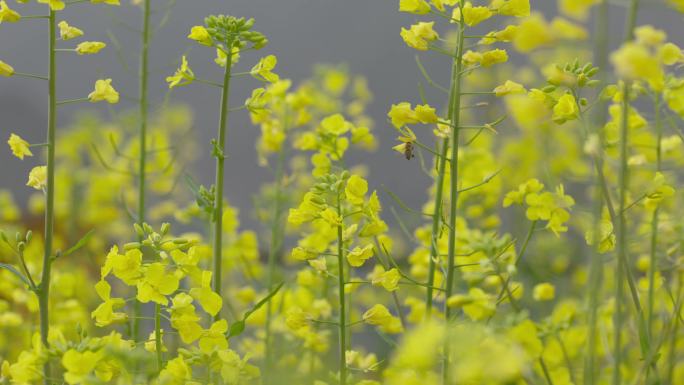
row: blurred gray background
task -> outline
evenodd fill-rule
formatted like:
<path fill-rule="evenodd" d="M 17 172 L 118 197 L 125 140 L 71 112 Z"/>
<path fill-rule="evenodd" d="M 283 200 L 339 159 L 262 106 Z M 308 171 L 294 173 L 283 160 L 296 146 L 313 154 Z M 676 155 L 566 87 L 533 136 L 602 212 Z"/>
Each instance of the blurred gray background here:
<path fill-rule="evenodd" d="M 399 35 L 400 29 L 422 18 L 398 12 L 398 0 L 177 0 L 169 21 L 153 38 L 151 46 L 151 96 L 154 103 L 160 103 L 167 89 L 164 79 L 175 70 L 179 57 L 190 48 L 191 65 L 198 76 L 207 79 L 219 79 L 222 71 L 213 64 L 213 52 L 190 43 L 186 36 L 191 26 L 201 23 L 205 15 L 222 13 L 256 18 L 255 29 L 262 32 L 270 39 L 270 44 L 257 55 L 276 54 L 279 60 L 276 72 L 296 82 L 309 76 L 314 63 L 346 63 L 352 73 L 365 75 L 375 96 L 369 112 L 376 122 L 375 131 L 380 136 L 380 146 L 374 154 L 356 154 L 351 164 L 362 161 L 370 166 L 373 188 L 387 187 L 415 206 L 423 203 L 428 181 L 420 171 L 418 162 L 407 162 L 392 150 L 396 133 L 385 120 L 390 104 L 405 100 L 419 102 L 417 83 L 423 80 L 413 59 L 416 52 L 405 45 Z M 22 162 L 12 157 L 5 142 L 12 131 L 35 143 L 44 141 L 46 114 L 46 83 L 40 80 L 13 77 L 0 79 L 0 189 L 10 188 L 23 202 L 28 188 L 24 186 L 28 170 L 39 161 L 34 158 Z M 123 97 L 116 110 L 124 110 L 135 106 L 126 97 L 137 97 L 137 80 L 124 70 L 111 44 L 98 55 L 80 56 L 69 53 L 59 53 L 59 99 L 83 98 L 91 91 L 94 79 L 110 76 Z M 242 111 L 231 115 L 228 149 L 230 156 L 227 165 L 227 197 L 244 212 L 251 211 L 252 195 L 269 176 L 269 172 L 257 166 L 254 145 L 259 129 L 251 125 L 247 113 Z M 128 55 L 127 60 L 133 71 L 137 72 L 138 35 L 116 21 L 138 27 L 141 17 L 140 9 L 130 5 L 129 0 L 121 0 L 122 7 L 85 4 L 71 6 L 59 14 L 59 20 L 66 20 L 86 31 L 85 39 L 109 42 L 108 31 L 117 36 Z M 0 25 L 0 59 L 14 66 L 17 71 L 44 74 L 47 69 L 46 20 L 23 20 L 19 23 Z M 195 132 L 199 143 L 208 150 L 201 154 L 195 168 L 195 177 L 208 186 L 213 178 L 212 158 L 208 154 L 209 140 L 214 137 L 218 118 L 219 91 L 211 87 L 195 85 L 181 88 L 172 94 L 172 101 L 187 103 L 195 112 Z M 652 1 L 643 5 L 638 24 L 653 23 L 669 32 L 672 40 L 684 44 L 679 37 L 684 30 L 680 15 Z M 437 81 L 448 83 L 448 58 L 433 54 L 423 54 L 423 61 Z M 106 117 L 109 110 L 102 104 L 91 106 L 81 104 L 60 107 L 59 126 L 67 126 L 78 109 L 93 108 Z M 232 90 L 232 104 L 240 104 L 259 83 L 252 78 L 239 78 Z M 624 6 L 617 4 L 612 9 L 613 44 L 621 40 Z M 24 5 L 8 0 L 9 5 L 25 15 L 44 14 L 47 7 L 35 3 Z M 532 0 L 532 8 L 548 14 L 555 14 L 555 0 Z M 248 70 L 259 58 L 253 54 L 243 56 L 239 71 Z M 155 8 L 163 8 L 168 2 L 164 0 L 151 0 Z M 74 47 L 74 42 L 60 42 L 60 47 Z M 160 20 L 161 11 L 152 15 L 155 23 Z M 433 105 L 441 105 L 442 99 L 432 98 Z"/>

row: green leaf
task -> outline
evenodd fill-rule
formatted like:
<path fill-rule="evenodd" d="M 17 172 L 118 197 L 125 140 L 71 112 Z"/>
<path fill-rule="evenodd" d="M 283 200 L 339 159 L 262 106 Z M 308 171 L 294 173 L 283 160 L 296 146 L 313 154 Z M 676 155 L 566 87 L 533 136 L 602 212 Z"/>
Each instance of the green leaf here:
<path fill-rule="evenodd" d="M 86 233 L 77 243 L 67 250 L 65 252 L 61 253 L 61 256 L 67 256 L 73 253 L 83 247 L 88 241 L 92 235 L 94 231 L 94 229 L 92 229 Z"/>
<path fill-rule="evenodd" d="M 259 309 L 265 304 L 281 289 L 285 282 L 281 282 L 278 286 L 265 297 L 257 303 L 249 310 L 244 314 L 242 319 L 236 322 L 231 325 L 229 333 L 227 337 L 229 339 L 242 333 L 245 329 L 245 323 L 249 316 Z"/>
<path fill-rule="evenodd" d="M 21 280 L 28 286 L 31 287 L 31 284 L 27 278 L 13 266 L 5 263 L 0 263 L 0 268 L 3 268 L 9 271 L 15 275 Z"/>

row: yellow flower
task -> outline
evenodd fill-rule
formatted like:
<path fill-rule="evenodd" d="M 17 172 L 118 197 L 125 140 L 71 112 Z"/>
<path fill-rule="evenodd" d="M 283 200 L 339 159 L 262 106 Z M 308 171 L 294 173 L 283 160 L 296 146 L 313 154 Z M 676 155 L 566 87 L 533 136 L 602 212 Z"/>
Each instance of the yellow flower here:
<path fill-rule="evenodd" d="M 399 12 L 404 12 L 416 14 L 425 14 L 429 13 L 431 9 L 429 4 L 424 0 L 400 0 L 399 7 Z"/>
<path fill-rule="evenodd" d="M 165 368 L 159 373 L 159 383 L 171 385 L 193 385 L 196 383 L 192 381 L 192 367 L 187 364 L 182 355 L 168 361 Z"/>
<path fill-rule="evenodd" d="M 38 3 L 47 4 L 48 4 L 51 10 L 55 11 L 59 11 L 64 9 L 65 7 L 65 2 L 62 0 L 38 0 Z"/>
<path fill-rule="evenodd" d="M 257 79 L 267 82 L 274 83 L 279 80 L 279 75 L 271 71 L 275 68 L 277 63 L 277 59 L 275 55 L 268 55 L 268 56 L 261 58 L 257 64 L 251 69 L 250 74 Z"/>
<path fill-rule="evenodd" d="M 549 301 L 554 299 L 555 295 L 555 288 L 552 284 L 548 283 L 541 283 L 534 286 L 533 292 L 533 297 L 535 301 Z"/>
<path fill-rule="evenodd" d="M 647 195 L 644 203 L 645 207 L 651 210 L 657 208 L 662 201 L 666 198 L 672 197 L 675 193 L 675 189 L 671 185 L 667 184 L 665 177 L 661 172 L 656 172 L 651 184 L 650 190 Z"/>
<path fill-rule="evenodd" d="M 114 312 L 115 309 L 125 306 L 125 300 L 121 298 L 111 298 L 111 287 L 108 282 L 104 280 L 101 280 L 95 285 L 95 289 L 98 295 L 103 301 L 91 314 L 91 317 L 95 319 L 97 326 L 102 327 L 107 326 L 113 323 L 122 323 L 128 320 L 128 316 L 126 313 Z"/>
<path fill-rule="evenodd" d="M 418 123 L 418 121 L 414 111 L 413 110 L 410 103 L 406 102 L 400 102 L 402 103 L 392 105 L 390 111 L 388 115 L 394 127 L 399 128 L 405 125 L 410 124 L 414 124 Z"/>
<path fill-rule="evenodd" d="M 172 305 L 170 311 L 170 318 L 171 326 L 178 331 L 182 341 L 187 344 L 191 343 L 198 339 L 202 334 L 203 330 L 199 323 L 200 317 L 196 315 L 194 305 L 192 304 L 193 298 L 189 295 L 185 293 L 178 293 L 172 300 Z"/>
<path fill-rule="evenodd" d="M 202 271 L 202 278 L 201 287 L 197 288 L 192 288 L 190 291 L 190 295 L 200 303 L 205 311 L 212 316 L 216 316 L 220 311 L 222 307 L 222 297 L 211 289 L 212 273 L 211 271 Z"/>
<path fill-rule="evenodd" d="M 71 26 L 65 21 L 62 21 L 57 24 L 60 30 L 60 36 L 62 40 L 68 40 L 76 38 L 81 36 L 85 33 L 83 31 L 75 27 Z"/>
<path fill-rule="evenodd" d="M 66 370 L 63 377 L 68 384 L 78 384 L 83 383 L 95 368 L 101 358 L 101 355 L 95 352 L 89 351 L 80 352 L 73 349 L 69 349 L 64 354 L 62 358 L 62 364 Z"/>
<path fill-rule="evenodd" d="M 592 7 L 599 2 L 596 0 L 559 0 L 559 11 L 563 14 L 572 17 L 576 19 L 584 20 L 588 15 L 588 13 L 591 7 Z"/>
<path fill-rule="evenodd" d="M 553 36 L 549 32 L 551 28 L 544 18 L 544 17 L 536 13 L 526 18 L 519 24 L 513 39 L 513 44 L 516 50 L 525 53 L 529 52 L 535 49 L 549 44 L 553 42 Z"/>
<path fill-rule="evenodd" d="M 497 97 L 499 97 L 514 94 L 522 94 L 526 93 L 526 89 L 520 84 L 510 80 L 507 80 L 504 84 L 497 87 L 493 91 Z"/>
<path fill-rule="evenodd" d="M 202 26 L 193 26 L 191 29 L 191 33 L 187 36 L 189 39 L 197 41 L 200 44 L 208 46 L 213 46 L 213 41 L 208 31 Z"/>
<path fill-rule="evenodd" d="M 98 53 L 101 50 L 107 46 L 104 42 L 100 42 L 94 41 L 95 42 L 86 41 L 86 42 L 79 43 L 75 49 L 79 55 L 94 54 Z"/>
<path fill-rule="evenodd" d="M 185 55 L 183 55 L 182 58 L 181 68 L 177 69 L 174 75 L 166 78 L 166 80 L 169 84 L 169 89 L 171 89 L 178 86 L 182 86 L 190 84 L 194 81 L 195 77 L 193 72 L 189 66 Z"/>
<path fill-rule="evenodd" d="M 349 131 L 351 127 L 351 123 L 345 120 L 345 119 L 342 115 L 338 113 L 327 117 L 322 120 L 320 126 L 321 130 L 325 133 L 330 134 L 337 136 L 344 134 Z"/>
<path fill-rule="evenodd" d="M 384 305 L 380 304 L 376 304 L 365 312 L 362 317 L 363 321 L 371 325 L 383 325 L 387 324 L 391 321 L 393 317 L 389 311 Z"/>
<path fill-rule="evenodd" d="M 617 73 L 622 79 L 631 80 L 643 80 L 648 81 L 652 88 L 658 90 L 662 89 L 664 82 L 664 74 L 659 62 L 657 55 L 652 54 L 647 48 L 633 42 L 625 44 L 618 50 L 611 55 L 611 60 L 615 68 Z"/>
<path fill-rule="evenodd" d="M 101 278 L 104 279 L 111 271 L 118 278 L 123 281 L 126 285 L 136 285 L 142 276 L 141 266 L 142 262 L 142 252 L 138 249 L 127 250 L 123 255 L 118 253 L 118 246 L 113 246 L 106 257 L 105 263 L 101 270 Z"/>
<path fill-rule="evenodd" d="M 168 302 L 166 296 L 175 292 L 179 286 L 179 278 L 172 272 L 166 272 L 166 268 L 162 263 L 156 262 L 149 265 L 145 268 L 143 278 L 137 284 L 137 293 L 136 297 L 140 302 L 145 303 L 152 301 L 165 306 Z"/>
<path fill-rule="evenodd" d="M 377 275 L 372 278 L 372 284 L 377 286 L 381 286 L 389 291 L 393 291 L 397 290 L 400 277 L 400 273 L 395 267 L 389 270 L 381 273 Z"/>
<path fill-rule="evenodd" d="M 577 119 L 579 115 L 579 108 L 577 104 L 576 100 L 574 96 L 570 94 L 566 94 L 561 96 L 556 104 L 553 108 L 553 114 L 552 118 L 555 123 L 562 124 L 566 122 Z"/>
<path fill-rule="evenodd" d="M 684 61 L 684 55 L 681 49 L 676 45 L 672 43 L 665 43 L 659 50 L 659 57 L 663 64 L 670 66 Z"/>
<path fill-rule="evenodd" d="M 5 0 L 0 0 L 0 24 L 3 22 L 16 22 L 21 19 L 21 15 L 15 11 L 9 8 Z"/>
<path fill-rule="evenodd" d="M 662 30 L 657 29 L 650 25 L 645 25 L 636 28 L 634 32 L 635 38 L 637 43 L 648 46 L 659 46 L 663 44 L 667 38 L 667 34 Z"/>
<path fill-rule="evenodd" d="M 119 99 L 119 95 L 117 91 L 111 86 L 112 79 L 101 79 L 96 81 L 94 91 L 89 94 L 88 97 L 91 102 L 107 101 L 108 103 L 113 104 L 118 103 Z"/>
<path fill-rule="evenodd" d="M 431 3 L 439 10 L 443 12 L 445 11 L 445 5 L 448 6 L 454 6 L 460 2 L 460 0 L 431 0 Z"/>
<path fill-rule="evenodd" d="M 19 136 L 13 133 L 12 133 L 9 138 L 7 142 L 9 145 L 13 155 L 22 160 L 23 160 L 25 156 L 33 156 L 33 155 L 29 148 L 30 144 Z"/>
<path fill-rule="evenodd" d="M 496 50 L 487 51 L 482 54 L 483 55 L 482 59 L 480 63 L 483 67 L 487 67 L 491 66 L 495 64 L 502 63 L 506 62 L 508 59 L 508 55 L 506 51 L 501 49 L 494 49 Z"/>
<path fill-rule="evenodd" d="M 439 38 L 439 35 L 433 30 L 434 22 L 420 22 L 413 25 L 408 29 L 402 28 L 400 35 L 409 47 L 419 50 L 427 50 L 429 46 L 428 42 L 433 41 Z"/>
<path fill-rule="evenodd" d="M 26 185 L 34 188 L 38 190 L 41 190 L 45 188 L 47 183 L 47 166 L 36 166 L 30 171 L 27 184 Z"/>
<path fill-rule="evenodd" d="M 216 350 L 223 350 L 228 348 L 228 343 L 225 334 L 228 330 L 228 324 L 226 320 L 222 319 L 213 323 L 209 329 L 205 330 L 199 340 L 199 344 L 200 350 L 204 353 L 210 354 Z"/>
<path fill-rule="evenodd" d="M 347 254 L 346 257 L 350 265 L 354 267 L 359 267 L 363 265 L 367 259 L 369 259 L 373 256 L 374 252 L 372 244 L 368 244 L 362 248 L 360 247 L 356 247 Z"/>
<path fill-rule="evenodd" d="M 530 15 L 530 0 L 494 0 L 491 4 L 492 8 L 497 10 L 500 15 L 518 17 L 526 17 Z"/>
<path fill-rule="evenodd" d="M 120 0 L 90 0 L 92 4 L 99 4 L 116 5 L 120 5 Z"/>
<path fill-rule="evenodd" d="M 425 124 L 432 124 L 437 123 L 439 119 L 436 113 L 436 109 L 426 104 L 422 105 L 416 105 L 415 110 L 414 110 L 416 118 L 420 123 Z"/>
<path fill-rule="evenodd" d="M 352 175 L 348 180 L 345 189 L 345 195 L 348 201 L 355 205 L 361 205 L 364 203 L 365 195 L 368 190 L 368 182 L 363 178 L 357 175 Z"/>
<path fill-rule="evenodd" d="M 490 18 L 493 14 L 489 8 L 485 6 L 473 6 L 471 2 L 466 2 L 463 7 L 462 13 L 465 24 L 469 26 L 474 26 Z M 461 8 L 455 8 L 453 12 L 452 19 L 459 21 L 461 20 Z"/>
<path fill-rule="evenodd" d="M 0 60 L 0 76 L 11 77 L 14 73 L 14 68 L 8 64 Z"/>
<path fill-rule="evenodd" d="M 331 226 L 336 227 L 341 225 L 342 223 L 342 219 L 335 210 L 329 207 L 328 207 L 320 213 L 320 217 L 324 220 Z"/>
<path fill-rule="evenodd" d="M 309 320 L 311 319 L 311 315 L 305 312 L 299 307 L 291 307 L 285 314 L 285 322 L 288 328 L 295 331 L 300 329 L 308 325 Z"/>

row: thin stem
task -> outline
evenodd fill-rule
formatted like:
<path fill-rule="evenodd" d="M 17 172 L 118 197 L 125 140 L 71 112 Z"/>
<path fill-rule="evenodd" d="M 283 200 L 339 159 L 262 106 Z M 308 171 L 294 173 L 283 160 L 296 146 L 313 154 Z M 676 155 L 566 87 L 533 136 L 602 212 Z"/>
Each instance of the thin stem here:
<path fill-rule="evenodd" d="M 449 139 L 445 138 L 442 142 L 441 152 L 441 156 L 437 158 L 438 166 L 434 207 L 434 212 L 432 216 L 431 242 L 427 287 L 426 300 L 426 318 L 430 319 L 433 301 L 433 289 L 435 276 L 436 264 L 438 257 L 438 251 L 437 244 L 441 227 L 441 215 L 445 175 L 446 171 L 446 161 L 449 144 Z"/>
<path fill-rule="evenodd" d="M 453 125 L 451 138 L 450 191 L 450 208 L 448 242 L 447 276 L 446 279 L 446 298 L 449 298 L 453 293 L 455 269 L 454 270 L 456 249 L 456 221 L 458 212 L 457 207 L 459 194 L 458 185 L 459 180 L 458 175 L 459 133 L 461 107 L 460 109 L 461 97 L 461 86 L 465 29 L 465 24 L 460 20 L 457 27 L 458 35 L 458 43 L 455 57 L 452 63 L 452 77 L 451 86 L 453 90 L 453 94 L 449 106 L 449 116 L 450 120 Z M 450 383 L 449 365 L 450 357 L 450 344 L 445 340 L 444 346 L 443 383 L 445 385 Z M 448 324 L 451 319 L 451 308 L 447 306 L 445 300 L 444 307 L 445 318 Z M 465 2 L 460 2 L 459 7 L 462 13 Z"/>
<path fill-rule="evenodd" d="M 52 256 L 54 225 L 55 178 L 55 138 L 57 110 L 56 89 L 56 60 L 54 50 L 56 43 L 56 13 L 51 9 L 49 17 L 49 62 L 48 81 L 49 93 L 47 143 L 49 143 L 47 150 L 47 183 L 46 187 L 45 236 L 42 277 L 37 293 L 39 298 L 41 342 L 45 347 L 49 347 L 48 339 L 49 329 L 49 295 L 51 278 Z M 50 364 L 48 359 L 44 366 L 44 385 L 50 385 Z"/>
<path fill-rule="evenodd" d="M 657 264 L 657 248 L 658 236 L 659 214 L 659 209 L 657 206 L 652 213 L 651 224 L 650 264 L 649 268 L 648 283 L 647 311 L 646 320 L 646 331 L 649 341 L 653 341 L 653 323 L 654 313 L 655 291 L 655 284 Z M 654 101 L 655 107 L 656 150 L 656 171 L 659 172 L 662 170 L 662 132 L 663 130 L 660 109 L 660 95 L 656 92 Z M 651 365 L 647 365 L 646 372 L 647 384 L 651 373 Z"/>
<path fill-rule="evenodd" d="M 275 281 L 277 256 L 279 255 L 282 238 L 283 229 L 281 217 L 282 215 L 281 200 L 284 170 L 286 155 L 286 151 L 283 147 L 279 153 L 276 168 L 276 185 L 273 209 L 273 217 L 271 225 L 271 238 L 268 257 L 268 291 L 272 292 Z M 267 305 L 267 312 L 265 330 L 265 383 L 269 385 L 271 377 L 271 371 L 273 356 L 271 327 L 273 314 L 273 305 L 271 300 Z"/>
<path fill-rule="evenodd" d="M 337 229 L 338 255 L 338 289 L 339 311 L 339 357 L 340 385 L 346 385 L 347 381 L 346 354 L 346 311 L 345 284 L 345 274 L 344 263 L 345 265 L 343 238 L 343 226 L 340 224 Z M 341 216 L 342 212 L 339 192 L 338 191 L 337 202 L 337 213 Z"/>
<path fill-rule="evenodd" d="M 214 219 L 213 282 L 213 289 L 217 294 L 221 295 L 222 281 L 222 240 L 223 236 L 222 231 L 223 201 L 224 179 L 225 147 L 227 126 L 229 112 L 228 108 L 229 100 L 229 91 L 231 76 L 232 51 L 230 48 L 227 53 L 227 60 L 224 75 L 219 123 L 218 130 L 218 140 L 216 144 L 216 169 L 215 186 L 214 209 Z M 232 47 L 232 41 L 228 41 L 227 47 Z M 214 317 L 217 321 L 220 317 L 220 312 Z"/>
<path fill-rule="evenodd" d="M 155 304 L 155 315 L 154 319 L 155 323 L 155 344 L 156 356 L 158 371 L 161 371 L 163 368 L 162 347 L 161 324 L 161 304 Z"/>
<path fill-rule="evenodd" d="M 16 76 L 20 76 L 24 77 L 33 78 L 44 80 L 48 80 L 48 77 L 43 76 L 19 72 L 13 72 L 13 75 Z"/>
<path fill-rule="evenodd" d="M 61 105 L 70 104 L 88 101 L 90 99 L 86 98 L 79 98 L 75 99 L 71 99 L 60 101 L 57 102 L 57 105 Z"/>
<path fill-rule="evenodd" d="M 148 105 L 148 74 L 149 50 L 150 0 L 143 0 L 143 27 L 140 56 L 139 79 L 139 114 L 140 124 L 139 128 L 138 191 L 138 206 L 137 215 L 138 223 L 141 227 L 145 221 L 145 207 L 146 203 L 145 196 L 146 181 L 147 135 Z M 134 342 L 139 340 L 140 325 L 138 320 L 134 318 L 132 331 Z M 139 315 L 141 311 L 141 307 L 136 299 L 134 306 L 134 314 Z M 143 241 L 141 235 L 139 241 Z"/>

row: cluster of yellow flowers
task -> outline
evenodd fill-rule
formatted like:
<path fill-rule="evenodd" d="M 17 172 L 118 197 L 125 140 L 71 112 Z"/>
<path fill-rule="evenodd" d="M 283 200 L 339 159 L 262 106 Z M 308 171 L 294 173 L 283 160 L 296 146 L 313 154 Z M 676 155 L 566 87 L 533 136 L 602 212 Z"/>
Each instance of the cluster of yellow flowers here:
<path fill-rule="evenodd" d="M 99 79 L 88 97 L 59 101 L 55 51 L 94 55 L 107 47 L 105 42 L 83 41 L 71 48 L 57 48 L 57 42 L 82 38 L 86 32 L 58 18 L 64 9 L 83 3 L 119 5 L 119 0 L 37 0 L 50 8 L 45 18 L 51 27 L 48 76 L 27 74 L 0 60 L 0 76 L 47 79 L 50 108 L 45 144 L 8 132 L 9 151 L 20 160 L 46 159 L 27 173 L 30 195 L 23 210 L 9 191 L 0 189 L 0 384 L 176 384 L 453 385 L 683 383 L 684 377 L 680 308 L 684 294 L 678 170 L 684 163 L 681 134 L 676 129 L 684 115 L 684 78 L 679 74 L 684 53 L 659 27 L 637 24 L 640 0 L 629 0 L 626 41 L 612 48 L 601 31 L 613 11 L 606 0 L 557 0 L 558 15 L 551 18 L 533 10 L 529 0 L 397 0 L 398 11 L 420 19 L 397 31 L 396 38 L 418 54 L 416 61 L 428 92 L 420 84 L 418 100 L 403 99 L 390 105 L 383 126 L 398 133 L 398 145 L 380 143 L 367 109 L 373 98 L 367 80 L 342 66 L 318 65 L 311 78 L 297 82 L 283 75 L 274 54 L 259 55 L 245 70 L 238 70 L 269 42 L 250 19 L 215 14 L 189 29 L 188 39 L 209 50 L 221 80 L 192 70 L 201 53 L 182 54 L 175 72 L 160 77 L 141 64 L 141 109 L 107 121 L 86 113 L 68 127 L 60 127 L 56 108 L 67 103 L 120 101 L 111 78 Z M 261 132 L 255 144 L 255 160 L 273 177 L 255 195 L 252 215 L 263 228 L 245 229 L 240 220 L 245 214 L 227 202 L 234 184 L 225 181 L 225 168 L 233 142 L 232 114 L 245 112 Z M 169 105 L 148 117 L 147 81 L 165 82 L 176 97 L 188 86 L 220 89 L 217 137 L 204 149 L 191 139 L 192 116 L 188 107 Z M 355 153 L 379 149 L 392 156 L 392 166 L 427 192 L 423 206 L 377 182 L 375 165 Z M 194 179 L 189 164 L 203 152 L 216 161 L 215 178 L 207 187 Z M 142 60 L 147 63 L 151 0 L 132 1 L 143 11 Z M 423 54 L 449 61 L 450 74 L 432 75 L 422 63 Z M 261 83 L 248 94 L 235 99 L 232 80 L 243 76 Z M 0 26 L 22 21 L 22 15 L 0 0 Z M 672 0 L 667 4 L 682 13 L 684 2 Z"/>

